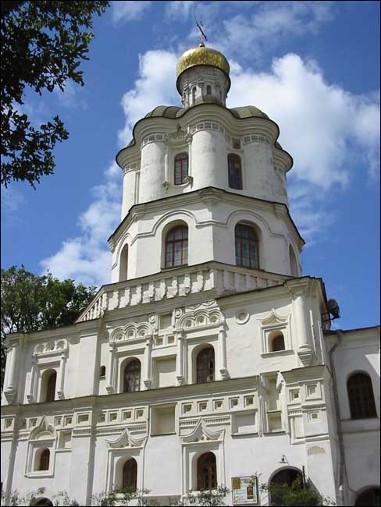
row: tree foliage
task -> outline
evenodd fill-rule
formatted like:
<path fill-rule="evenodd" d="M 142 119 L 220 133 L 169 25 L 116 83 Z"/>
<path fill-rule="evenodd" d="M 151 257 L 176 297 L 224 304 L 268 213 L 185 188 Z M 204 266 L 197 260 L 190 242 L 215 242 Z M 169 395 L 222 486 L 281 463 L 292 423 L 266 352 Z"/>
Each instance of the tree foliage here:
<path fill-rule="evenodd" d="M 271 495 L 271 505 L 278 506 L 319 506 L 327 503 L 324 498 L 319 492 L 308 484 L 303 482 L 302 478 L 298 476 L 292 483 L 291 485 L 285 484 L 270 483 L 269 485 L 262 485 L 260 489 L 269 491 Z M 328 503 L 332 505 L 335 503 L 329 502 Z"/>
<path fill-rule="evenodd" d="M 63 326 L 73 324 L 81 311 L 91 300 L 95 294 L 96 288 L 92 286 L 87 287 L 82 284 L 75 284 L 73 280 L 68 279 L 61 282 L 50 274 L 39 276 L 27 271 L 23 265 L 19 270 L 15 265 L 6 270 L 1 269 L 1 353 L 2 357 L 1 386 L 3 382 L 3 371 L 5 360 L 4 340 L 7 334 L 18 332 L 22 333 L 52 329 Z"/>
<path fill-rule="evenodd" d="M 109 3 L 105 1 L 36 1 L 4 1 L 0 2 L 1 16 L 1 128 L 2 135 L 1 148 L 2 163 L 1 183 L 6 186 L 13 180 L 27 181 L 34 187 L 42 175 L 47 175 L 53 172 L 55 163 L 52 151 L 56 143 L 68 138 L 68 133 L 58 116 L 37 128 L 33 126 L 23 106 L 26 92 L 32 90 L 40 95 L 45 91 L 51 92 L 57 87 L 63 92 L 68 79 L 83 86 L 83 73 L 79 68 L 81 60 L 87 60 L 88 45 L 93 37 L 92 28 L 92 18 L 94 14 L 102 15 Z"/>

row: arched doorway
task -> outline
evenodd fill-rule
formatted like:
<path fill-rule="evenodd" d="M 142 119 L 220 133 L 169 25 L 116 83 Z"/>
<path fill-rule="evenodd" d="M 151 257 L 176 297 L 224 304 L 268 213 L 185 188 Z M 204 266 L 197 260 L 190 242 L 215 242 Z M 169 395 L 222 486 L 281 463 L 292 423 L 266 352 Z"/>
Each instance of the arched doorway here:
<path fill-rule="evenodd" d="M 281 506 L 285 505 L 283 498 L 285 494 L 286 487 L 290 487 L 296 484 L 302 488 L 304 483 L 303 478 L 302 472 L 300 470 L 292 468 L 286 468 L 281 470 L 274 475 L 270 481 L 269 486 L 269 505 L 274 506 Z"/>
<path fill-rule="evenodd" d="M 36 497 L 38 498 L 34 498 L 31 500 L 29 505 L 32 506 L 49 507 L 53 507 L 53 503 L 52 502 L 49 498 L 43 497 Z"/>
<path fill-rule="evenodd" d="M 355 505 L 357 507 L 361 507 L 366 506 L 371 507 L 375 506 L 380 506 L 380 488 L 378 487 L 369 487 L 371 488 L 367 488 L 360 494 L 359 494 L 356 500 Z"/>

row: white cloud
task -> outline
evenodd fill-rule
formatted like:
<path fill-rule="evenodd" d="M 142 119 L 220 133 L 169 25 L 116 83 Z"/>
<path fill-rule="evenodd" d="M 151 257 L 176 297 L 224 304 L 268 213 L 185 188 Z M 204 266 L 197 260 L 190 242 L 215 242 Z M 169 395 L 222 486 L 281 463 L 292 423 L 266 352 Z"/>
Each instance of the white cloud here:
<path fill-rule="evenodd" d="M 17 190 L 14 186 L 10 186 L 6 187 L 3 187 L 1 191 L 1 212 L 3 217 L 6 218 L 5 225 L 6 226 L 13 222 L 22 222 L 22 215 L 20 214 L 20 210 L 25 204 L 25 199 L 21 192 Z"/>
<path fill-rule="evenodd" d="M 202 21 L 208 38 L 208 44 L 221 50 L 225 53 L 236 54 L 241 57 L 259 58 L 265 52 L 271 51 L 289 37 L 298 37 L 308 34 L 316 35 L 320 31 L 321 27 L 334 17 L 335 2 L 317 1 L 308 2 L 282 1 L 238 1 L 216 1 L 204 2 L 168 2 L 166 10 L 168 16 L 172 19 L 178 19 L 182 21 L 190 17 L 192 13 L 198 21 Z M 187 39 L 195 43 L 198 39 L 198 31 L 195 21 Z"/>
<path fill-rule="evenodd" d="M 136 1 L 130 0 L 128 1 L 115 1 L 111 2 L 112 14 L 112 18 L 115 23 L 120 23 L 139 20 L 143 15 L 146 10 L 150 8 L 152 2 L 140 0 Z"/>
<path fill-rule="evenodd" d="M 295 162 L 292 174 L 299 179 L 326 189 L 337 183 L 343 186 L 348 183 L 350 162 L 359 149 L 366 158 L 377 151 L 380 132 L 379 121 L 379 104 L 370 96 L 356 96 L 338 86 L 327 83 L 315 62 L 303 61 L 298 55 L 288 54 L 281 58 L 273 59 L 272 72 L 257 74 L 236 66 L 232 77 L 232 86 L 227 104 L 231 107 L 247 104 L 253 104 L 268 114 L 281 128 L 280 142 L 293 157 Z M 374 165 L 370 172 L 375 170 Z"/>
<path fill-rule="evenodd" d="M 196 2 L 191 0 L 185 1 L 181 0 L 181 1 L 173 0 L 166 3 L 166 14 L 170 19 L 179 18 L 183 20 L 187 19 L 194 10 Z"/>
<path fill-rule="evenodd" d="M 50 257 L 41 261 L 40 265 L 44 271 L 48 270 L 55 276 L 61 279 L 71 278 L 88 285 L 92 284 L 97 285 L 110 283 L 111 263 L 111 254 L 108 248 L 107 239 L 118 224 L 120 216 L 121 194 L 121 172 L 116 163 L 112 163 L 110 167 L 105 171 L 105 182 L 91 190 L 95 198 L 86 211 L 79 216 L 79 224 L 81 235 L 64 241 L 59 251 Z"/>
<path fill-rule="evenodd" d="M 76 109 L 86 109 L 87 105 L 83 97 L 83 89 L 79 85 L 75 83 L 71 80 L 66 80 L 64 89 L 62 92 L 57 85 L 54 89 L 54 93 L 58 100 L 61 105 L 67 108 Z"/>
<path fill-rule="evenodd" d="M 175 68 L 176 70 L 177 57 L 171 52 L 157 50 L 159 51 L 148 51 L 143 55 L 139 55 L 139 78 L 135 83 L 133 88 L 123 95 L 122 101 L 122 105 L 126 120 L 124 129 L 118 133 L 120 145 L 124 146 L 130 141 L 132 129 L 135 123 L 156 107 L 160 105 L 180 105 L 180 97 L 175 87 L 176 77 Z"/>

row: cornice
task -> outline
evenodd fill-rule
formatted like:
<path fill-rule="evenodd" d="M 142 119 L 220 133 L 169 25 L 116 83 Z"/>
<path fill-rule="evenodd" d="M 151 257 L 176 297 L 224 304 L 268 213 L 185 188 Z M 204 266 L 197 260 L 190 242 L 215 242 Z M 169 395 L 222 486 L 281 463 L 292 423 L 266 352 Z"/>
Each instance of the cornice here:
<path fill-rule="evenodd" d="M 136 392 L 105 395 L 95 395 L 76 398 L 70 398 L 63 400 L 59 400 L 49 403 L 40 403 L 9 405 L 2 406 L 2 416 L 7 417 L 14 415 L 22 415 L 26 417 L 31 417 L 41 415 L 42 410 L 51 415 L 68 411 L 74 412 L 88 410 L 103 408 L 106 401 L 108 410 L 126 407 L 133 408 L 148 404 L 153 405 L 173 403 L 184 401 L 190 397 L 215 396 L 222 396 L 231 394 L 241 390 L 253 389 L 257 386 L 258 376 L 254 376 L 222 380 L 201 384 L 189 384 L 145 390 Z"/>
<path fill-rule="evenodd" d="M 169 134 L 173 129 L 173 123 L 180 125 L 180 129 L 187 130 L 195 124 L 204 121 L 220 121 L 224 122 L 224 126 L 229 130 L 229 134 L 236 137 L 240 137 L 251 134 L 254 129 L 257 135 L 269 136 L 271 143 L 275 149 L 274 152 L 278 154 L 283 163 L 289 156 L 289 170 L 292 166 L 293 160 L 290 154 L 282 148 L 277 142 L 279 135 L 279 127 L 274 121 L 269 118 L 261 117 L 253 117 L 237 118 L 229 108 L 216 104 L 203 103 L 185 109 L 180 115 L 173 118 L 169 118 L 164 116 L 152 117 L 145 117 L 139 120 L 134 126 L 132 135 L 133 137 L 129 145 L 121 149 L 116 156 L 116 162 L 122 169 L 126 166 L 130 152 L 132 157 L 136 156 L 140 150 L 141 143 L 144 137 L 156 130 Z"/>
<path fill-rule="evenodd" d="M 254 204 L 256 209 L 266 210 L 279 216 L 283 216 L 299 247 L 304 246 L 304 241 L 290 215 L 289 210 L 286 204 L 274 201 L 270 201 L 236 193 L 215 187 L 211 186 L 195 190 L 182 194 L 165 197 L 151 201 L 133 205 L 122 221 L 108 239 L 110 250 L 114 251 L 116 245 L 130 225 L 147 213 L 157 213 L 161 211 L 175 210 L 179 210 L 179 201 L 182 209 L 190 204 L 196 204 L 201 200 L 205 205 L 210 207 L 222 201 L 233 205 L 244 204 L 248 209 L 252 210 Z"/>

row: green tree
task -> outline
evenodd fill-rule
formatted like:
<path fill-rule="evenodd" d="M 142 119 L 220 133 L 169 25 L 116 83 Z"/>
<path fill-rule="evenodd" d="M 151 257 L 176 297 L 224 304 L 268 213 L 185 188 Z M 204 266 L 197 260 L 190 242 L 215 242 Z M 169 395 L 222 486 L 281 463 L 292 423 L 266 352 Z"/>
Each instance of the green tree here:
<path fill-rule="evenodd" d="M 185 504 L 200 506 L 217 506 L 224 505 L 225 503 L 224 499 L 229 492 L 229 489 L 219 484 L 215 489 L 207 489 L 196 492 L 189 491 Z"/>
<path fill-rule="evenodd" d="M 50 274 L 39 276 L 27 271 L 22 265 L 19 270 L 15 265 L 6 270 L 1 269 L 1 374 L 1 387 L 3 383 L 3 377 L 5 365 L 5 348 L 4 344 L 6 335 L 10 333 L 23 332 L 23 333 L 57 328 L 63 326 L 73 324 L 81 311 L 94 297 L 96 290 L 94 286 L 87 287 L 82 284 L 75 284 L 73 280 L 68 279 L 61 282 Z"/>
<path fill-rule="evenodd" d="M 330 501 L 324 497 L 315 489 L 307 483 L 303 483 L 302 478 L 298 476 L 292 483 L 291 485 L 283 484 L 271 483 L 267 485 L 263 484 L 261 486 L 261 490 L 268 490 L 271 495 L 271 505 L 278 506 L 319 506 L 324 504 L 329 505 L 334 505 L 334 502 Z"/>
<path fill-rule="evenodd" d="M 93 37 L 92 28 L 92 18 L 94 14 L 101 15 L 110 3 L 106 1 L 4 1 L 0 2 L 1 16 L 1 151 L 2 162 L 1 173 L 1 183 L 6 186 L 13 180 L 28 181 L 35 189 L 35 183 L 40 181 L 41 176 L 53 173 L 55 162 L 52 152 L 56 143 L 67 139 L 69 135 L 58 115 L 38 128 L 32 125 L 23 107 L 26 91 L 31 90 L 41 95 L 43 91 L 51 92 L 57 87 L 63 92 L 68 79 L 83 86 L 83 73 L 79 68 L 81 60 L 87 60 L 88 45 Z"/>

